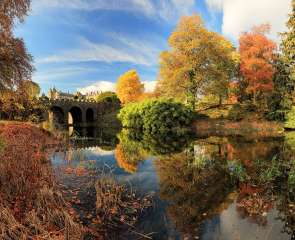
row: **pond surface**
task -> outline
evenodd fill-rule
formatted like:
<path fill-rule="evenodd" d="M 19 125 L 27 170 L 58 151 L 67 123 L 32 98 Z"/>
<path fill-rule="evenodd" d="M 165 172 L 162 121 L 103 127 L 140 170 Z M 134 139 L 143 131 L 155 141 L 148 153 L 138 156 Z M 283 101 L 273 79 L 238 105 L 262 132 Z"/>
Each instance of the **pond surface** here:
<path fill-rule="evenodd" d="M 84 141 L 72 149 L 54 153 L 51 158 L 59 180 L 65 187 L 74 189 L 85 186 L 98 176 L 89 176 L 83 173 L 83 169 L 105 169 L 102 171 L 111 171 L 118 181 L 129 185 L 138 192 L 142 194 L 152 194 L 155 200 L 154 207 L 143 216 L 136 227 L 136 231 L 143 233 L 150 233 L 153 239 L 199 239 L 212 240 L 216 239 L 233 240 L 268 239 L 279 240 L 295 239 L 295 187 L 295 167 L 294 160 L 295 146 L 292 133 L 285 138 L 269 139 L 249 139 L 241 137 L 209 137 L 205 139 L 194 139 L 187 141 L 175 140 L 171 143 L 167 142 L 151 141 L 147 144 L 142 141 L 136 141 L 124 132 L 119 135 L 119 139 L 108 138 L 105 142 L 102 138 L 99 142 Z M 140 239 L 139 235 L 129 236 L 121 234 L 109 239 Z M 95 205 L 90 197 L 83 200 L 89 201 L 89 205 Z"/>

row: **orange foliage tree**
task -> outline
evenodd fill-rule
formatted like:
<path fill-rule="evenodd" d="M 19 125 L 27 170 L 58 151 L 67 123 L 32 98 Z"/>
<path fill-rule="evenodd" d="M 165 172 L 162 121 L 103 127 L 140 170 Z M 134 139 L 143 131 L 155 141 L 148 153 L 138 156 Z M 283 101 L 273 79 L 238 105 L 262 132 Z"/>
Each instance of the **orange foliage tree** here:
<path fill-rule="evenodd" d="M 246 91 L 253 96 L 253 103 L 256 104 L 257 96 L 265 96 L 265 94 L 273 90 L 273 81 L 272 81 L 275 70 L 273 64 L 274 56 L 275 58 L 276 45 L 273 41 L 267 38 L 266 35 L 270 29 L 270 25 L 265 24 L 252 28 L 251 32 L 246 32 L 241 35 L 239 40 L 240 48 L 240 72 L 243 77 L 247 83 Z"/>
<path fill-rule="evenodd" d="M 125 73 L 119 77 L 117 84 L 117 94 L 121 102 L 124 104 L 132 102 L 135 102 L 139 100 L 144 91 L 144 86 L 140 81 L 139 75 L 137 74 L 136 70 L 130 70 Z"/>

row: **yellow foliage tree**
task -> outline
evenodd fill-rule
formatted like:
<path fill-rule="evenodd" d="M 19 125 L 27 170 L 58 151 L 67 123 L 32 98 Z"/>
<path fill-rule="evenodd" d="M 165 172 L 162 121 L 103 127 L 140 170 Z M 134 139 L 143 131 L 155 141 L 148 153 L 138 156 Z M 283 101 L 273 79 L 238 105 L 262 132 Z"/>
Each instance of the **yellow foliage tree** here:
<path fill-rule="evenodd" d="M 125 73 L 119 77 L 117 84 L 117 94 L 121 102 L 124 104 L 132 102 L 135 102 L 139 100 L 144 91 L 144 86 L 140 81 L 139 76 L 136 71 L 137 70 L 130 70 Z"/>
<path fill-rule="evenodd" d="M 219 34 L 206 29 L 201 19 L 197 14 L 192 16 L 182 17 L 176 29 L 171 35 L 168 41 L 171 50 L 162 52 L 160 56 L 160 66 L 159 81 L 156 88 L 156 94 L 162 96 L 176 98 L 179 100 L 188 102 L 194 108 L 197 96 L 208 94 L 215 94 L 221 97 L 226 96 L 229 82 L 235 71 L 238 60 L 238 54 L 230 41 L 227 40 Z"/>

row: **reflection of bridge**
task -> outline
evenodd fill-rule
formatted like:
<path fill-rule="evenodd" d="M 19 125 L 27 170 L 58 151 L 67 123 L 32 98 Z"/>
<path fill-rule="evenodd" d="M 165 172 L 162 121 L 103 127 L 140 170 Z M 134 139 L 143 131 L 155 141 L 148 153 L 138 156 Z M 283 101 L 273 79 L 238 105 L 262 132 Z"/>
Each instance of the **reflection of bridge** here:
<path fill-rule="evenodd" d="M 67 129 L 72 126 L 76 130 L 87 130 L 87 128 L 92 128 L 98 126 L 99 122 L 99 115 L 101 115 L 106 107 L 105 104 L 96 102 L 91 100 L 83 100 L 59 99 L 55 100 L 49 100 L 49 122 L 54 126 L 58 126 Z M 84 132 L 82 135 L 86 135 Z"/>

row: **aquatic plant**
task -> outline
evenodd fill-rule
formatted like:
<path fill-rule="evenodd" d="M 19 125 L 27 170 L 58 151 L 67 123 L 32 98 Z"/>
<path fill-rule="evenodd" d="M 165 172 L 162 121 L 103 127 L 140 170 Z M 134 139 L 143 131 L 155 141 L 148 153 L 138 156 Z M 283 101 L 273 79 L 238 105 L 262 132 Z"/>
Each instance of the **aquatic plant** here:
<path fill-rule="evenodd" d="M 231 176 L 236 180 L 241 181 L 239 182 L 244 182 L 247 178 L 247 174 L 246 170 L 242 164 L 240 162 L 236 161 L 229 161 L 227 162 L 228 166 L 228 169 Z"/>
<path fill-rule="evenodd" d="M 145 235 L 136 232 L 134 226 L 147 210 L 153 206 L 152 197 L 151 195 L 140 195 L 130 186 L 117 182 L 114 177 L 110 174 L 102 174 L 99 180 L 97 180 L 95 184 L 96 196 L 96 210 L 97 216 L 100 220 L 101 224 L 108 228 L 110 224 L 112 228 L 130 230 L 134 233 L 139 235 L 144 238 L 153 239 L 149 237 L 145 237 Z"/>

